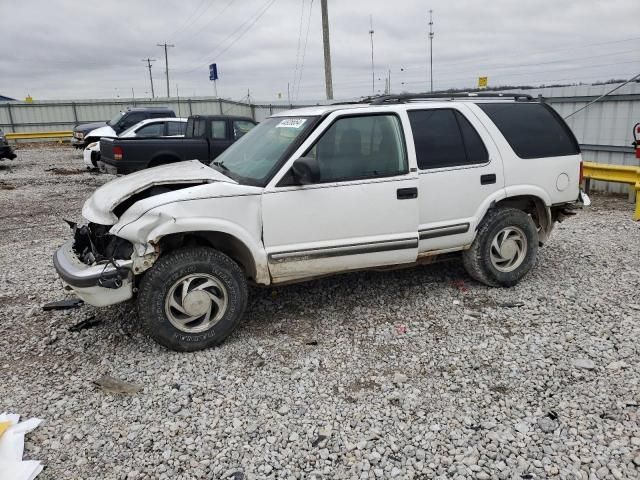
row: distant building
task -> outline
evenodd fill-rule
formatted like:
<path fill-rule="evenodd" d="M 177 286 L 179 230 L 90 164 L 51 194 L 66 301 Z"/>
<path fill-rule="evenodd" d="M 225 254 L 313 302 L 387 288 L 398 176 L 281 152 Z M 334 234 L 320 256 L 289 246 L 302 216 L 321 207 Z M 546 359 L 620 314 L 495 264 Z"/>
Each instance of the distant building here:
<path fill-rule="evenodd" d="M 4 102 L 17 101 L 17 100 L 12 98 L 1 95 L 0 96 L 0 102 Z"/>

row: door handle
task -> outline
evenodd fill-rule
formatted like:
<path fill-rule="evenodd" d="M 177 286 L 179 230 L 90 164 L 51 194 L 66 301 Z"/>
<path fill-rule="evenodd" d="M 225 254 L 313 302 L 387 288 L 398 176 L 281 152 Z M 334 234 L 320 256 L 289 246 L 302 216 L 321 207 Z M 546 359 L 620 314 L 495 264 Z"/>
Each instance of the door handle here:
<path fill-rule="evenodd" d="M 481 175 L 480 180 L 481 185 L 495 184 L 496 182 L 496 174 L 484 174 L 486 175 Z"/>
<path fill-rule="evenodd" d="M 401 200 L 406 199 L 413 199 L 417 198 L 418 194 L 418 190 L 416 186 L 411 188 L 403 188 L 397 189 L 397 199 Z"/>

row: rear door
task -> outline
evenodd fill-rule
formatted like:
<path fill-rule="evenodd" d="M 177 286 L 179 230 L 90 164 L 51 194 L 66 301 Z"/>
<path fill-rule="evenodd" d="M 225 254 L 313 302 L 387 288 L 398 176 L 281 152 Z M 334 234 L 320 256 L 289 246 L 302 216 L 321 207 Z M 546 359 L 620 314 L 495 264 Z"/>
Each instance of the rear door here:
<path fill-rule="evenodd" d="M 178 140 L 167 140 L 175 143 L 177 147 L 175 150 L 183 160 L 189 160 L 196 159 L 206 163 L 209 156 L 209 144 L 206 135 L 206 119 L 197 117 L 193 117 L 188 120 L 186 129 L 185 138 Z"/>
<path fill-rule="evenodd" d="M 209 120 L 210 135 L 209 138 L 209 160 L 213 160 L 223 152 L 233 141 L 231 138 L 231 128 L 228 119 L 221 118 L 223 119 L 213 119 Z"/>
<path fill-rule="evenodd" d="M 451 104 L 441 108 L 411 107 L 408 111 L 419 174 L 420 207 L 419 222 L 420 253 L 457 248 L 471 243 L 475 235 L 478 212 L 494 198 L 504 196 L 504 178 L 502 160 L 498 150 L 484 126 L 465 104 Z"/>

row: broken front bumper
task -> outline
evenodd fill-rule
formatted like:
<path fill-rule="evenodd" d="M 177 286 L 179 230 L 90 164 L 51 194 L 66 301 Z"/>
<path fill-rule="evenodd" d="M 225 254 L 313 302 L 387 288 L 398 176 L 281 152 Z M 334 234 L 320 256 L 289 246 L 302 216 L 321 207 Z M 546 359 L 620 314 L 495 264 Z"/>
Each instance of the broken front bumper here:
<path fill-rule="evenodd" d="M 74 240 L 69 240 L 56 251 L 53 258 L 55 268 L 68 290 L 73 291 L 76 295 L 87 303 L 99 307 L 120 303 L 133 297 L 133 275 L 131 271 L 133 260 L 115 260 L 110 263 L 102 263 L 91 265 L 87 265 L 80 260 L 73 249 Z"/>

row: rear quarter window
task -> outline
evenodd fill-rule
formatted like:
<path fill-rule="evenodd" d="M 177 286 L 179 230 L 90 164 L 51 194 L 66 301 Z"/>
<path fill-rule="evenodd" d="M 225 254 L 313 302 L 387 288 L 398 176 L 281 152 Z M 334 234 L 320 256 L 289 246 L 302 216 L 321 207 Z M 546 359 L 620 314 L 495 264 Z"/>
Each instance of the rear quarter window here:
<path fill-rule="evenodd" d="M 477 104 L 493 122 L 503 135 L 514 151 L 520 158 L 527 159 L 573 155 L 579 154 L 580 150 L 574 135 L 566 124 L 551 107 L 538 103 L 481 103 Z"/>

